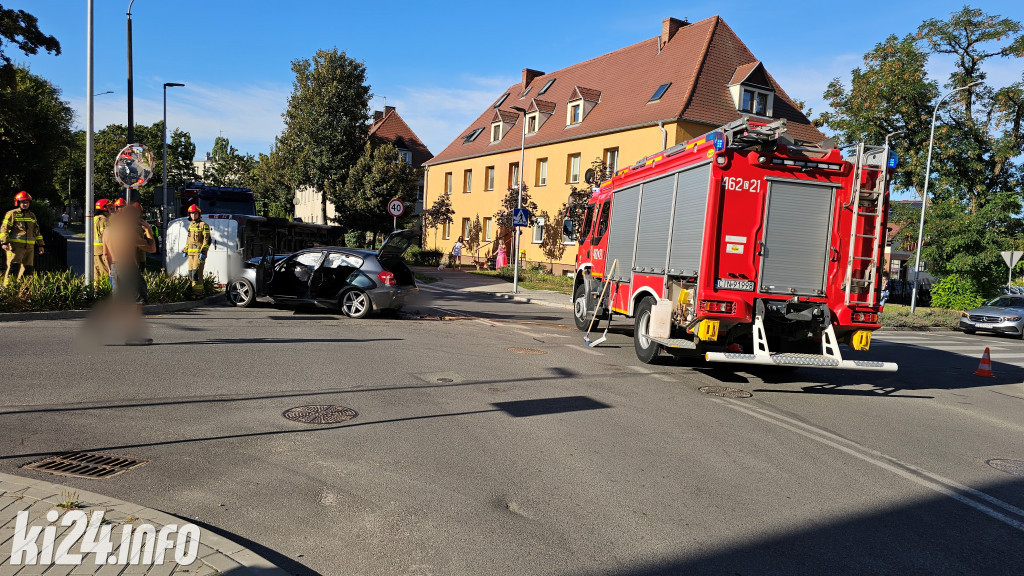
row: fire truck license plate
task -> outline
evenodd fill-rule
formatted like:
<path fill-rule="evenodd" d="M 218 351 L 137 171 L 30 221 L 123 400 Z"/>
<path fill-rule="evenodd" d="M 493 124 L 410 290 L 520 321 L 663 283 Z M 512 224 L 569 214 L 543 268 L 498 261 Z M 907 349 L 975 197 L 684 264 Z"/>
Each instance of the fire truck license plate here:
<path fill-rule="evenodd" d="M 749 280 L 723 279 L 716 279 L 716 289 L 738 290 L 743 291 L 754 291 L 754 282 Z"/>

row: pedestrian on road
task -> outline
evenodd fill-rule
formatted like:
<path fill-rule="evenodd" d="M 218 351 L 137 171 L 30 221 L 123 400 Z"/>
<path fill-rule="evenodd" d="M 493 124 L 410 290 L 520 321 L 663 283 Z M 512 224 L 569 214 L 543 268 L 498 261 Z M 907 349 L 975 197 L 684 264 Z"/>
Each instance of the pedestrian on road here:
<path fill-rule="evenodd" d="M 103 234 L 109 223 L 111 203 L 108 199 L 99 199 L 95 205 L 95 215 L 93 220 L 94 232 L 94 277 L 97 281 L 104 275 L 110 276 L 110 267 L 104 255 L 103 244 Z"/>
<path fill-rule="evenodd" d="M 124 317 L 127 337 L 125 341 L 125 345 L 147 345 L 152 343 L 152 339 L 146 337 L 146 326 L 142 319 L 141 307 L 146 301 L 146 286 L 136 259 L 136 250 L 140 249 L 153 254 L 156 250 L 156 243 L 151 234 L 140 234 L 138 223 L 141 214 L 135 206 L 125 206 L 110 218 L 103 235 L 103 250 L 110 267 L 115 312 Z"/>
<path fill-rule="evenodd" d="M 19 279 L 26 275 L 34 275 L 34 258 L 36 250 L 41 256 L 44 252 L 44 241 L 35 215 L 29 210 L 32 200 L 31 196 L 25 191 L 21 191 L 15 197 L 14 204 L 16 208 L 7 212 L 0 224 L 0 246 L 6 253 L 6 261 L 7 265 L 4 280 L 5 286 L 14 273 Z"/>
<path fill-rule="evenodd" d="M 881 279 L 881 289 L 880 306 L 884 307 L 885 304 L 889 297 L 889 272 L 883 272 Z"/>
<path fill-rule="evenodd" d="M 211 242 L 210 226 L 201 220 L 201 211 L 197 205 L 193 204 L 188 210 L 188 214 L 190 221 L 186 243 L 182 251 L 188 258 L 188 272 L 193 288 L 193 296 L 197 298 L 203 295 L 203 273 L 205 265 L 205 261 Z"/>
<path fill-rule="evenodd" d="M 69 228 L 70 220 L 70 216 L 65 209 L 61 216 L 60 227 L 66 230 Z"/>
<path fill-rule="evenodd" d="M 453 262 L 457 267 L 457 269 L 461 270 L 461 262 L 462 250 L 464 246 L 464 240 L 463 236 L 459 236 L 455 244 L 452 249 L 451 253 Z"/>

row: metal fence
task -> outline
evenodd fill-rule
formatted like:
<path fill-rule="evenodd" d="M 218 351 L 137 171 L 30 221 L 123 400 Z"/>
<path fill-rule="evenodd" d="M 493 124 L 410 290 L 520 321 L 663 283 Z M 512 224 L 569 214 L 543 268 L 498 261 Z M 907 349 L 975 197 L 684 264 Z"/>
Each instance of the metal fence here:
<path fill-rule="evenodd" d="M 36 254 L 34 258 L 34 268 L 36 272 L 61 271 L 68 269 L 67 254 L 68 242 L 63 236 L 56 232 L 51 230 L 43 230 L 43 235 L 45 246 L 44 254 L 40 255 Z M 6 273 L 7 262 L 5 255 L 0 255 L 0 274 Z"/>

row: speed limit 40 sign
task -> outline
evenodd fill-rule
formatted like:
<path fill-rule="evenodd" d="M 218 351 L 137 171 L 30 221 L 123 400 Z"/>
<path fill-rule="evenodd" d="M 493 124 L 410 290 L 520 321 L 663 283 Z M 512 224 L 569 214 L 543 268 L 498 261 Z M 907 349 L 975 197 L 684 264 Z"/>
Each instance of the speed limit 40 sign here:
<path fill-rule="evenodd" d="M 390 201 L 388 206 L 388 210 L 389 214 L 396 218 L 403 215 L 405 208 L 404 204 L 401 200 L 396 198 Z"/>

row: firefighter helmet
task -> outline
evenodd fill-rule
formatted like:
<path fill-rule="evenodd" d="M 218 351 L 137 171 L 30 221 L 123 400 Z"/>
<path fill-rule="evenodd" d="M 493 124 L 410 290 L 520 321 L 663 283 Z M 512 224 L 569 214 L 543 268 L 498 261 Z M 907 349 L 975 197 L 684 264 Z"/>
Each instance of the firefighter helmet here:
<path fill-rule="evenodd" d="M 32 198 L 26 191 L 21 191 L 15 196 L 14 203 L 15 206 L 18 206 L 20 202 L 25 201 L 32 202 Z"/>
<path fill-rule="evenodd" d="M 111 202 L 107 199 L 100 199 L 96 201 L 95 208 L 98 211 L 109 211 Z"/>
<path fill-rule="evenodd" d="M 131 206 L 135 208 L 141 212 L 142 211 L 142 207 L 141 203 L 137 201 L 132 201 Z"/>
<path fill-rule="evenodd" d="M 199 207 L 195 204 L 193 204 L 189 207 L 188 212 L 190 214 L 194 212 L 195 213 L 199 213 L 201 216 L 201 211 Z"/>
<path fill-rule="evenodd" d="M 114 207 L 115 209 L 119 209 L 125 207 L 127 204 L 124 198 L 118 198 L 114 203 Z"/>

